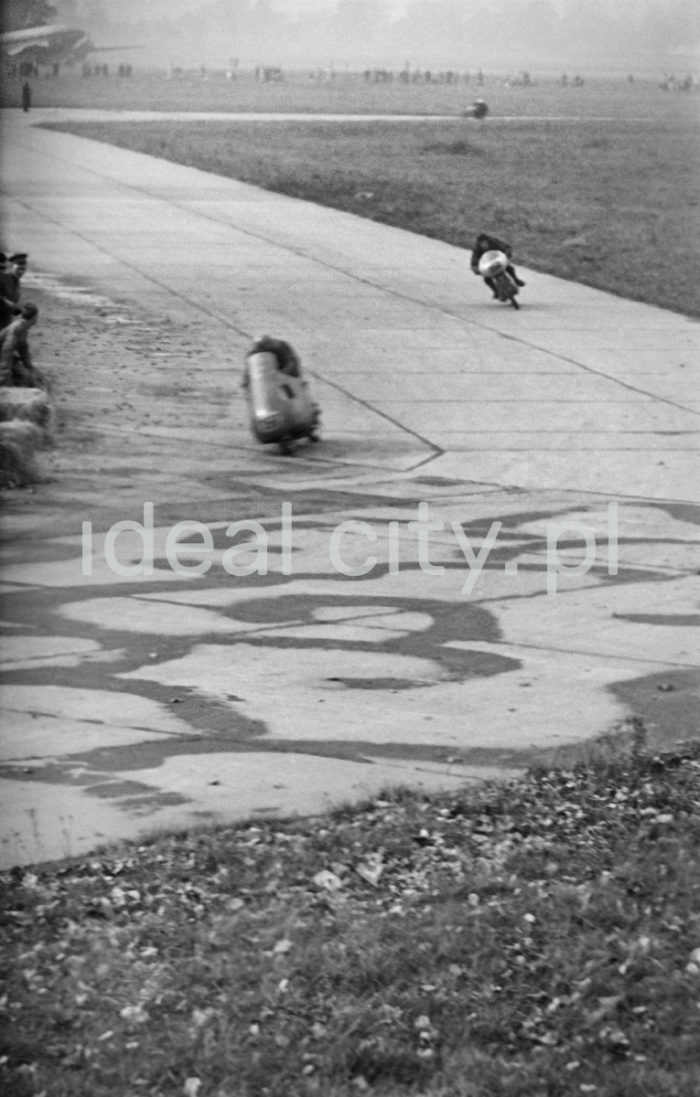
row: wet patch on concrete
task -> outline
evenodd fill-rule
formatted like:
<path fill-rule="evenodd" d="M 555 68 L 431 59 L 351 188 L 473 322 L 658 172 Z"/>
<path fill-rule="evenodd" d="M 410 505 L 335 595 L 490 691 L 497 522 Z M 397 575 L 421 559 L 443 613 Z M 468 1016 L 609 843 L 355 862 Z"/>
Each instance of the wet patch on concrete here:
<path fill-rule="evenodd" d="M 670 501 L 666 502 L 657 502 L 652 500 L 645 502 L 645 505 L 661 510 L 668 514 L 675 521 L 700 526 L 700 506 L 690 503 Z"/>
<path fill-rule="evenodd" d="M 613 613 L 611 617 L 621 620 L 637 623 L 641 623 L 653 625 L 680 627 L 696 627 L 700 626 L 700 614 L 623 614 Z"/>
<path fill-rule="evenodd" d="M 465 599 L 450 602 L 412 597 L 387 597 L 353 593 L 354 580 L 331 573 L 305 572 L 288 581 L 278 574 L 245 577 L 242 581 L 227 575 L 206 578 L 207 586 L 244 588 L 248 597 L 215 608 L 217 616 L 256 626 L 256 632 L 183 636 L 127 630 L 68 618 L 60 613 L 62 605 L 109 597 L 110 588 L 82 583 L 72 588 L 29 588 L 5 598 L 9 618 L 31 623 L 31 628 L 78 638 L 88 637 L 118 656 L 107 664 L 83 662 L 79 667 L 32 667 L 14 673 L 13 681 L 28 685 L 59 685 L 137 695 L 156 701 L 201 736 L 186 738 L 165 737 L 161 740 L 71 755 L 22 773 L 10 765 L 0 771 L 7 778 L 98 788 L 102 777 L 110 773 L 156 768 L 172 756 L 262 751 L 306 754 L 368 764 L 371 757 L 509 769 L 524 768 L 543 755 L 539 751 L 465 750 L 450 752 L 433 744 L 379 744 L 357 740 L 341 743 L 306 738 L 275 741 L 263 720 L 252 718 L 239 708 L 252 700 L 236 692 L 217 697 L 191 687 L 165 685 L 150 679 L 123 681 L 122 674 L 183 658 L 195 644 L 211 642 L 230 649 L 233 669 L 237 640 L 262 649 L 288 649 L 291 655 L 299 649 L 320 647 L 311 632 L 331 602 L 337 619 L 347 622 L 380 611 L 388 621 L 418 611 L 430 621 L 426 627 L 392 634 L 389 628 L 370 643 L 339 637 L 324 642 L 324 648 L 346 653 L 374 651 L 429 660 L 436 669 L 433 681 L 397 675 L 328 675 L 328 688 L 397 693 L 447 682 L 466 682 L 519 669 L 520 661 L 493 651 L 465 650 L 447 646 L 455 640 L 494 645 L 503 638 L 496 617 L 488 608 Z M 552 507 L 519 511 L 504 518 L 503 544 L 496 546 L 486 565 L 498 570 L 521 553 L 545 550 L 546 539 L 518 527 L 566 516 L 570 508 Z M 183 580 L 119 583 L 118 597 L 158 595 L 160 599 L 183 592 Z M 334 594 L 286 592 L 287 582 L 334 583 Z M 657 571 L 621 568 L 616 583 L 660 578 Z M 355 492 L 337 492 L 346 507 L 350 499 L 387 507 L 387 498 Z M 482 517 L 461 526 L 472 540 L 486 536 L 491 520 Z M 643 687 L 633 697 L 629 681 L 613 692 L 636 712 Z M 131 811 L 135 794 L 112 789 L 103 794 Z M 664 705 L 665 728 L 673 712 L 674 740 L 686 734 L 678 729 L 679 706 Z M 307 492 L 306 505 L 317 511 L 328 491 Z M 252 493 L 244 509 L 259 517 L 260 501 Z M 296 628 L 292 638 L 274 632 L 286 623 Z M 34 558 L 42 562 L 49 559 L 50 540 Z M 651 721 L 659 716 L 658 695 L 649 705 Z M 544 571 L 545 563 L 520 564 L 521 570 Z M 678 624 L 632 614 L 630 620 Z M 154 788 L 144 793 L 149 804 L 162 793 Z M 591 576 L 610 579 L 603 567 L 592 569 Z M 256 591 L 275 589 L 275 596 L 256 597 Z M 681 727 L 686 728 L 690 716 L 686 705 Z M 405 510 L 406 499 L 393 501 Z M 308 527 L 319 530 L 317 518 Z M 465 570 L 463 559 L 453 566 Z M 188 604 L 179 604 L 184 615 Z"/>
<path fill-rule="evenodd" d="M 648 745 L 655 749 L 668 748 L 680 741 L 700 738 L 700 669 L 688 669 L 662 672 L 612 684 L 609 688 L 643 723 L 647 733 Z"/>
<path fill-rule="evenodd" d="M 141 817 L 155 815 L 164 808 L 183 806 L 190 803 L 189 799 L 173 792 L 155 792 L 148 796 L 129 798 L 118 805 L 127 815 Z"/>
<path fill-rule="evenodd" d="M 424 629 L 407 630 L 397 637 L 387 627 L 385 636 L 379 628 L 372 642 L 341 639 L 324 641 L 324 648 L 346 651 L 377 651 L 399 656 L 412 656 L 430 660 L 436 666 L 436 681 L 461 681 L 503 673 L 519 668 L 518 660 L 489 651 L 465 651 L 445 646 L 455 639 L 495 644 L 502 636 L 494 615 L 485 608 L 467 601 L 452 603 L 426 599 L 352 595 L 352 579 L 347 582 L 348 595 L 285 594 L 285 585 L 277 575 L 272 582 L 251 583 L 251 597 L 216 609 L 218 616 L 258 626 L 261 632 L 228 635 L 199 633 L 190 637 L 129 631 L 66 617 L 58 611 L 73 596 L 78 604 L 106 594 L 102 587 L 71 591 L 36 588 L 5 597 L 6 616 L 26 621 L 53 634 L 92 640 L 102 648 L 120 653 L 112 662 L 85 662 L 76 667 L 37 666 L 14 672 L 13 682 L 26 685 L 60 685 L 78 688 L 134 693 L 157 701 L 194 729 L 209 733 L 215 731 L 230 737 L 259 740 L 267 731 L 265 724 L 216 698 L 186 687 L 171 688 L 149 680 L 131 680 L 126 688 L 121 676 L 147 665 L 155 666 L 185 656 L 195 643 L 213 642 L 230 647 L 233 668 L 237 638 L 261 648 L 315 649 L 320 645 L 315 638 L 275 636 L 273 628 L 289 623 L 302 628 L 318 624 L 318 617 L 331 601 L 335 610 L 352 615 L 380 606 L 387 619 L 419 610 L 432 623 Z M 158 593 L 162 598 L 170 590 L 182 594 L 182 581 L 175 584 L 128 584 L 125 592 L 120 585 L 119 595 Z M 369 688 L 395 690 L 425 685 L 397 674 L 397 679 L 375 678 Z M 272 585 L 280 592 L 277 598 L 254 598 L 254 587 Z M 338 581 L 338 575 L 301 575 L 300 581 Z"/>
<path fill-rule="evenodd" d="M 201 755 L 261 753 L 303 755 L 340 760 L 371 766 L 374 759 L 440 763 L 451 766 L 515 769 L 525 769 L 543 754 L 535 748 L 521 750 L 477 747 L 450 749 L 430 743 L 371 742 L 359 739 L 330 741 L 310 739 L 281 740 L 271 739 L 249 743 L 204 738 L 184 740 L 178 736 L 134 744 L 107 747 L 70 755 L 38 767 L 7 764 L 0 765 L 0 778 L 40 783 L 69 785 L 108 799 L 137 795 L 145 791 L 151 796 L 154 790 L 134 780 L 110 778 L 110 774 L 158 769 L 170 758 Z"/>
<path fill-rule="evenodd" d="M 99 798 L 116 799 L 146 794 L 151 791 L 150 787 L 138 782 L 125 780 L 123 781 L 111 781 L 103 783 L 93 784 L 85 786 L 85 790 L 88 794 Z"/>
<path fill-rule="evenodd" d="M 129 815 L 142 817 L 155 814 L 164 808 L 181 806 L 191 803 L 190 799 L 176 792 L 164 791 L 144 785 L 137 785 L 133 782 L 115 782 L 112 794 L 106 791 L 110 786 L 99 786 L 89 787 L 84 790 L 90 795 L 97 795 L 115 800 L 115 806 Z M 134 794 L 133 787 L 138 787 L 143 790 L 140 794 Z M 99 787 L 102 791 L 96 792 Z"/>
<path fill-rule="evenodd" d="M 436 487 L 443 487 L 450 488 L 454 490 L 456 486 L 456 482 L 446 477 L 438 476 L 421 475 L 413 477 L 413 482 L 424 484 L 427 486 Z"/>
<path fill-rule="evenodd" d="M 375 690 L 386 690 L 393 692 L 425 687 L 426 682 L 411 679 L 391 678 L 365 678 L 361 677 L 355 678 L 348 678 L 331 676 L 324 680 L 330 683 L 334 683 L 348 689 Z"/>

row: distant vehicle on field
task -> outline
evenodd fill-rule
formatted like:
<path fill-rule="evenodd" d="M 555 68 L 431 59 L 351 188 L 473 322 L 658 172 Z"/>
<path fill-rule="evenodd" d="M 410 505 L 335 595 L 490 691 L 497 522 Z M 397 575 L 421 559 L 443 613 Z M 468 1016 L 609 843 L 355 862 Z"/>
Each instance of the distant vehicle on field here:
<path fill-rule="evenodd" d="M 472 117 L 482 121 L 486 118 L 489 112 L 489 108 L 483 98 L 479 98 L 465 110 L 464 115 L 466 117 Z"/>

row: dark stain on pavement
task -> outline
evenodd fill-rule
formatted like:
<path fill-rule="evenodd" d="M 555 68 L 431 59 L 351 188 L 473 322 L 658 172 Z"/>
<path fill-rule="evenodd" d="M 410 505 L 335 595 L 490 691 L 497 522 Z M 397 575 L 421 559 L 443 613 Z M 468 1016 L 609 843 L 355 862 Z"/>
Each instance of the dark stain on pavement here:
<path fill-rule="evenodd" d="M 458 584 L 453 602 L 367 593 L 367 578 L 380 579 L 388 574 L 388 564 L 381 564 L 361 580 L 363 594 L 352 591 L 357 580 L 330 573 L 275 574 L 238 579 L 212 568 L 192 589 L 244 587 L 248 597 L 229 606 L 200 606 L 212 613 L 256 626 L 256 632 L 206 633 L 173 636 L 157 632 L 124 630 L 64 617 L 62 606 L 100 598 L 130 598 L 152 611 L 159 605 L 177 606 L 185 616 L 189 605 L 168 600 L 168 593 L 183 594 L 183 579 L 124 582 L 115 587 L 91 583 L 79 574 L 73 587 L 30 586 L 5 593 L 4 619 L 18 622 L 14 635 L 53 635 L 94 640 L 113 660 L 82 658 L 77 666 L 37 665 L 11 671 L 15 684 L 61 686 L 140 696 L 157 702 L 195 732 L 191 735 L 166 734 L 143 742 L 66 755 L 42 765 L 5 764 L 0 775 L 12 779 L 77 785 L 92 795 L 113 800 L 126 811 L 148 811 L 156 804 L 186 802 L 186 798 L 135 782 L 108 779 L 110 773 L 157 768 L 173 756 L 258 751 L 315 755 L 368 764 L 379 758 L 502 768 L 523 768 L 537 759 L 539 751 L 450 750 L 427 743 L 375 743 L 362 740 L 328 741 L 312 734 L 301 740 L 274 740 L 263 720 L 251 718 L 238 706 L 250 701 L 235 674 L 237 644 L 293 652 L 305 649 L 374 652 L 427 660 L 435 667 L 435 677 L 426 681 L 406 676 L 327 674 L 327 685 L 350 690 L 401 692 L 449 681 L 463 682 L 519 669 L 520 661 L 492 650 L 503 638 L 494 613 L 485 604 L 460 596 Z M 617 683 L 612 691 L 662 737 L 698 734 L 690 699 L 697 699 L 697 680 L 682 672 Z M 202 691 L 124 675 L 186 657 L 193 647 L 208 643 L 230 651 L 231 679 L 225 700 Z M 523 571 L 545 572 L 546 537 L 521 528 L 533 523 L 560 520 L 565 527 L 567 508 L 524 511 L 504 516 L 499 537 L 483 566 L 497 570 L 523 553 L 539 553 L 542 560 L 520 564 Z M 364 511 L 368 508 L 405 511 L 420 500 L 323 488 L 294 493 L 295 512 L 317 515 L 296 524 L 324 530 L 317 513 Z M 280 519 L 268 516 L 276 501 L 289 499 L 289 492 L 271 492 L 264 501 L 268 517 L 261 519 L 259 488 L 237 485 L 237 499 L 203 500 L 188 512 L 188 520 L 220 522 L 229 507 L 232 521 L 252 516 L 270 532 L 278 529 Z M 363 624 L 364 617 L 382 615 L 387 635 L 378 627 L 376 640 L 335 638 L 303 637 L 305 626 Z M 73 558 L 78 572 L 75 550 L 48 538 L 10 550 L 10 559 L 40 563 Z M 623 568 L 612 578 L 602 566 L 591 569 L 588 578 L 623 583 L 667 579 L 652 569 Z M 464 533 L 475 542 L 489 534 L 493 518 L 480 516 L 462 522 Z M 637 615 L 625 619 L 670 625 L 697 623 L 697 615 Z M 288 582 L 316 583 L 334 582 L 333 594 L 285 592 Z M 182 520 L 184 503 L 159 506 L 155 521 L 160 526 Z M 401 614 L 421 612 L 431 618 L 426 628 L 401 630 Z M 467 573 L 467 563 L 457 549 L 455 563 L 442 561 L 446 569 Z M 231 546 L 224 529 L 216 529 L 213 538 L 219 549 Z M 678 505 L 671 516 L 689 522 L 693 508 Z M 580 547 L 579 539 L 559 540 L 559 549 Z M 331 604 L 338 615 L 332 622 L 319 613 Z M 295 629 L 294 637 L 279 635 L 276 630 L 284 625 Z M 402 571 L 420 574 L 418 565 L 402 564 Z M 471 649 L 447 646 L 454 641 L 470 642 Z M 274 586 L 274 597 L 255 595 Z M 105 520 L 112 517 L 107 507 L 101 513 Z M 158 594 L 158 602 L 144 596 Z"/>
<path fill-rule="evenodd" d="M 625 704 L 633 714 L 641 719 L 647 732 L 648 745 L 653 749 L 665 749 L 680 741 L 700 738 L 700 669 L 689 668 L 661 672 L 611 684 L 609 688 L 617 698 Z"/>
<path fill-rule="evenodd" d="M 336 683 L 348 689 L 369 690 L 385 690 L 389 692 L 395 692 L 425 687 L 426 682 L 408 679 L 384 677 L 364 677 L 352 678 L 340 676 L 331 676 L 324 680 L 331 683 Z"/>
<path fill-rule="evenodd" d="M 613 613 L 612 615 L 615 619 L 628 621 L 630 622 L 673 627 L 696 627 L 700 625 L 700 614 L 623 614 Z"/>
<path fill-rule="evenodd" d="M 652 507 L 663 511 L 669 515 L 674 521 L 700 526 L 700 506 L 689 502 L 673 501 L 667 501 L 659 502 L 651 500 L 645 500 L 645 506 Z"/>
<path fill-rule="evenodd" d="M 262 742 L 248 743 L 214 739 L 173 736 L 149 740 L 134 744 L 97 748 L 84 752 L 77 752 L 35 767 L 7 763 L 0 765 L 0 777 L 20 781 L 63 784 L 82 788 L 92 795 L 113 799 L 155 794 L 160 791 L 139 781 L 110 778 L 110 774 L 156 769 L 170 758 L 181 756 L 258 753 L 308 755 L 346 761 L 371 766 L 378 759 L 387 760 L 440 763 L 447 768 L 451 766 L 489 767 L 515 769 L 528 767 L 539 754 L 533 749 L 518 750 L 480 747 L 451 749 L 429 743 L 398 743 L 391 741 L 382 743 L 360 740 L 268 739 Z"/>

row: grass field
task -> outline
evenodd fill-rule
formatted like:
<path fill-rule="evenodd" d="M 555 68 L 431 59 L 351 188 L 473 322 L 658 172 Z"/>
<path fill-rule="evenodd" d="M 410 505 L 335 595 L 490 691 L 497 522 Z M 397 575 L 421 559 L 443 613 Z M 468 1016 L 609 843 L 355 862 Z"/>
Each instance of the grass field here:
<path fill-rule="evenodd" d="M 5 1032 L 0 1055 L 0 1080 L 5 1097 L 352 1097 L 581 1097 L 696 1097 L 700 1065 L 700 761 L 698 744 L 663 756 L 604 749 L 568 770 L 534 772 L 527 780 L 443 797 L 400 792 L 311 822 L 260 821 L 207 834 L 178 836 L 46 869 L 5 874 L 0 902 L 5 990 L 0 1006 Z"/>
<path fill-rule="evenodd" d="M 283 85 L 257 85 L 249 78 L 238 82 L 164 79 L 43 81 L 35 99 L 63 105 L 177 110 L 389 112 L 450 115 L 413 121 L 246 121 L 70 122 L 61 128 L 354 213 L 467 248 L 480 228 L 489 228 L 514 242 L 518 262 L 550 274 L 700 317 L 700 97 L 694 94 L 661 92 L 653 83 L 590 81 L 581 88 L 561 88 L 551 79 L 530 88 L 509 87 L 489 77 L 483 90 L 492 114 L 484 125 L 460 115 L 478 91 L 473 85 L 374 85 L 350 76 L 319 86 L 300 79 Z"/>
<path fill-rule="evenodd" d="M 479 95 L 485 97 L 494 115 L 601 114 L 618 118 L 655 118 L 670 121 L 676 117 L 697 118 L 697 95 L 661 92 L 653 80 L 639 80 L 632 85 L 623 79 L 594 79 L 579 88 L 561 88 L 554 77 L 543 76 L 530 87 L 507 87 L 503 76 L 487 74 L 482 88 L 474 80 L 451 83 L 377 83 L 365 80 L 360 73 L 341 73 L 333 80 L 313 81 L 307 73 L 290 73 L 282 83 L 258 83 L 251 72 L 242 72 L 236 81 L 227 81 L 221 73 L 211 73 L 204 78 L 195 72 L 171 79 L 163 72 L 138 72 L 131 78 L 82 78 L 74 72 L 32 81 L 32 106 L 133 110 L 257 112 L 436 114 L 459 114 Z M 4 79 L 0 88 L 0 107 L 21 107 L 21 80 L 16 77 Z"/>

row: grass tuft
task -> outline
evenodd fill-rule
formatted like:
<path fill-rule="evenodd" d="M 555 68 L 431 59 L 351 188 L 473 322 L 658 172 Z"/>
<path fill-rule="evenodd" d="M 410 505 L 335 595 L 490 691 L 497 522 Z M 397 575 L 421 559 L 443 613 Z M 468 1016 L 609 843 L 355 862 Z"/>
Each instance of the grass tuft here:
<path fill-rule="evenodd" d="M 469 156 L 484 157 L 487 150 L 483 147 L 464 140 L 457 140 L 455 141 L 425 145 L 421 150 L 422 153 L 441 154 L 460 156 Z"/>

